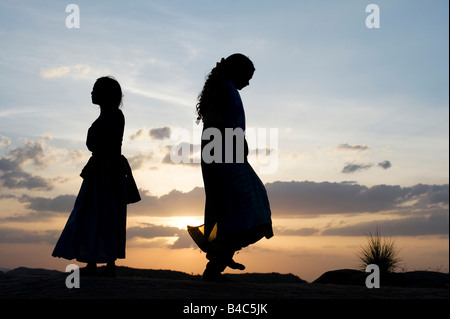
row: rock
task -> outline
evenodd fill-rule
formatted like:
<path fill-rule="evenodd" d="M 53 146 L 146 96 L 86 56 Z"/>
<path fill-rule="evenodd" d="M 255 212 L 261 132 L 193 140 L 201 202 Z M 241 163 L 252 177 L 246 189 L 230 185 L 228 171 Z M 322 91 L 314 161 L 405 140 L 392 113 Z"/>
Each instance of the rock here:
<path fill-rule="evenodd" d="M 339 270 L 335 270 L 326 272 L 313 282 L 315 284 L 329 284 L 346 285 L 365 286 L 365 280 L 368 274 L 364 272 L 356 270 L 350 269 L 341 269 Z"/>
<path fill-rule="evenodd" d="M 449 274 L 429 271 L 411 271 L 413 272 L 397 273 L 380 273 L 380 286 L 401 287 L 432 288 L 449 288 Z M 313 282 L 316 284 L 329 284 L 344 285 L 365 286 L 365 281 L 369 273 L 351 269 L 342 269 L 340 270 L 335 270 L 326 272 Z"/>
<path fill-rule="evenodd" d="M 449 274 L 439 272 L 427 271 L 413 271 L 404 273 L 406 279 L 410 284 L 410 286 L 423 288 L 427 287 L 434 288 L 449 288 Z"/>
<path fill-rule="evenodd" d="M 238 282 L 265 283 L 307 283 L 306 281 L 293 274 L 266 273 L 246 273 L 242 274 L 226 274 L 227 277 L 233 280 Z"/>
<path fill-rule="evenodd" d="M 51 275 L 60 275 L 62 272 L 54 270 L 50 270 L 46 269 L 36 268 L 19 267 L 14 269 L 7 272 L 6 275 L 11 276 L 32 276 Z"/>

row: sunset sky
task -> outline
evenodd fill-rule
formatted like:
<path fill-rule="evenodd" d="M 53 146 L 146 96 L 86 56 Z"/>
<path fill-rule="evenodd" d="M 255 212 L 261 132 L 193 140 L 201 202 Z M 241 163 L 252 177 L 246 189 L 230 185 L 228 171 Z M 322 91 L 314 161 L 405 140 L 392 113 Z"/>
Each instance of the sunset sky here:
<path fill-rule="evenodd" d="M 266 186 L 271 204 L 275 236 L 242 250 L 234 259 L 245 264 L 248 272 L 269 272 L 292 273 L 310 282 L 327 270 L 358 267 L 356 253 L 365 242 L 365 235 L 379 229 L 383 235 L 394 239 L 400 249 L 401 270 L 449 270 L 449 4 L 447 0 L 421 1 L 270 1 L 266 0 L 230 1 L 185 0 L 139 1 L 75 1 L 80 11 L 80 28 L 67 28 L 65 7 L 71 2 L 53 1 L 0 1 L 0 268 L 33 267 L 63 270 L 71 261 L 51 257 L 51 253 L 70 213 L 82 181 L 79 174 L 90 155 L 85 145 L 87 129 L 99 114 L 99 107 L 91 104 L 90 93 L 97 77 L 112 75 L 121 83 L 124 95 L 122 108 L 126 121 L 122 152 L 129 159 L 143 201 L 128 206 L 127 258 L 116 263 L 132 267 L 177 270 L 197 274 L 203 271 L 206 259 L 187 234 L 185 226 L 203 223 L 204 193 L 200 166 L 194 162 L 175 164 L 170 159 L 170 151 L 183 144 L 192 151 L 188 158 L 198 159 L 201 127 L 195 124 L 195 105 L 207 74 L 221 58 L 237 52 L 247 55 L 254 63 L 256 72 L 248 87 L 241 91 L 246 114 L 252 164 Z M 366 5 L 376 2 L 380 11 L 380 28 L 366 28 Z"/>

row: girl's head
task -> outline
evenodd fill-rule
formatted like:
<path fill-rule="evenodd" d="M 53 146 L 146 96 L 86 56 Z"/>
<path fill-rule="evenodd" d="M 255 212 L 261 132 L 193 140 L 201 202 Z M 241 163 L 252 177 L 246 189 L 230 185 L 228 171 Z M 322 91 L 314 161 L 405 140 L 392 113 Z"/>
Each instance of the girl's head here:
<path fill-rule="evenodd" d="M 231 80 L 236 88 L 240 90 L 249 85 L 249 81 L 253 76 L 255 69 L 251 60 L 243 54 L 237 53 L 225 58 L 227 59 L 222 58 L 211 71 L 206 80 L 203 89 L 198 98 L 199 102 L 196 107 L 198 121 L 203 119 L 208 105 L 213 101 L 216 93 L 215 90 L 222 80 L 227 78 Z"/>
<path fill-rule="evenodd" d="M 232 55 L 225 59 L 222 59 L 223 69 L 225 75 L 228 76 L 238 90 L 240 90 L 249 85 L 249 81 L 253 76 L 255 70 L 254 66 L 252 62 L 249 58 L 244 55 L 238 53 Z"/>
<path fill-rule="evenodd" d="M 99 78 L 95 83 L 91 95 L 93 104 L 96 104 L 103 108 L 119 108 L 122 103 L 122 96 L 123 98 L 121 87 L 117 80 L 109 76 Z"/>

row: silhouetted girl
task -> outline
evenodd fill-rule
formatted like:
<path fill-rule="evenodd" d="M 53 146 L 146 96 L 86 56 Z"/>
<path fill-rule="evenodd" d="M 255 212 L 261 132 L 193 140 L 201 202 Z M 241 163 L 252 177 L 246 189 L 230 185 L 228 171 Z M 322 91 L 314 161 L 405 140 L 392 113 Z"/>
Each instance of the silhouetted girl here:
<path fill-rule="evenodd" d="M 221 60 L 209 74 L 199 98 L 197 106 L 198 120 L 203 120 L 202 155 L 201 165 L 206 198 L 205 209 L 204 225 L 199 227 L 188 227 L 189 232 L 195 241 L 203 251 L 207 252 L 206 256 L 209 261 L 203 274 L 203 280 L 212 281 L 228 281 L 221 273 L 228 266 L 235 269 L 245 269 L 244 265 L 234 262 L 232 258 L 235 252 L 259 240 L 264 237 L 269 238 L 273 236 L 270 207 L 265 188 L 263 184 L 247 161 L 248 149 L 247 143 L 243 133 L 239 142 L 239 136 L 227 144 L 225 130 L 232 129 L 239 133 L 245 131 L 245 115 L 243 105 L 238 91 L 247 86 L 254 73 L 255 69 L 250 59 L 241 54 L 235 54 Z M 206 134 L 208 129 L 220 130 L 220 144 L 222 149 L 212 149 L 208 144 L 213 142 L 210 134 Z"/>
<path fill-rule="evenodd" d="M 121 153 L 121 148 L 125 122 L 124 115 L 119 108 L 122 102 L 122 91 L 119 83 L 113 77 L 102 77 L 95 82 L 92 93 L 92 103 L 100 106 L 100 115 L 93 123 L 88 131 L 86 145 L 93 154 L 80 174 L 83 179 L 82 185 L 69 218 L 52 254 L 55 257 L 62 257 L 70 260 L 74 258 L 78 261 L 87 263 L 86 267 L 80 270 L 86 275 L 95 275 L 97 271 L 97 263 L 108 263 L 102 275 L 115 276 L 115 259 L 125 257 L 127 203 L 140 201 L 140 197 L 127 160 Z"/>

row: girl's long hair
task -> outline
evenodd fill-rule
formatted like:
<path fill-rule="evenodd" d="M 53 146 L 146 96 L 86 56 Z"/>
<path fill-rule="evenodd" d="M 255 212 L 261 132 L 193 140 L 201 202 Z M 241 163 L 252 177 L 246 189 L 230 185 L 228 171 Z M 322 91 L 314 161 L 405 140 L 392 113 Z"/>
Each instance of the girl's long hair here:
<path fill-rule="evenodd" d="M 217 88 L 218 88 L 221 81 L 233 74 L 240 72 L 245 69 L 254 68 L 252 61 L 247 56 L 237 53 L 230 56 L 226 59 L 222 58 L 211 71 L 208 75 L 202 90 L 198 97 L 198 102 L 196 105 L 197 123 L 204 120 L 208 107 L 214 104 L 213 102 L 216 95 Z"/>

